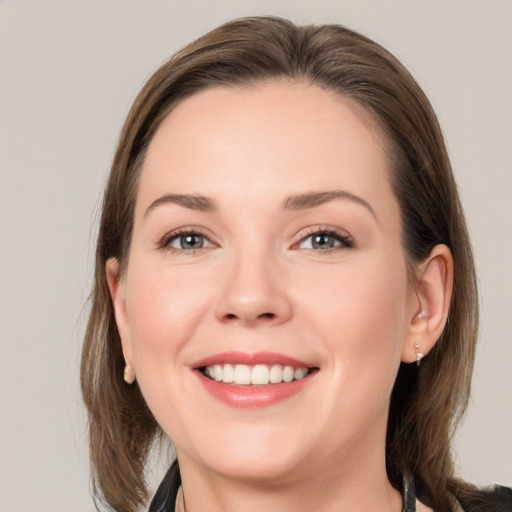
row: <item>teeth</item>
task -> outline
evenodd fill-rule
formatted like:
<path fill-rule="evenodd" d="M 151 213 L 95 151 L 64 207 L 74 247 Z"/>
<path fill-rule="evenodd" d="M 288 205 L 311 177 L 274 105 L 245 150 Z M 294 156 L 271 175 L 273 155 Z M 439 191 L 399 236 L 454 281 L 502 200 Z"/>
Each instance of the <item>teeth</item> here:
<path fill-rule="evenodd" d="M 234 383 L 237 384 L 246 385 L 251 383 L 251 367 L 244 365 L 236 365 L 234 373 Z"/>
<path fill-rule="evenodd" d="M 294 378 L 294 368 L 290 366 L 285 366 L 284 370 L 283 371 L 283 381 L 287 383 L 292 381 Z"/>
<path fill-rule="evenodd" d="M 222 380 L 226 383 L 230 383 L 234 382 L 235 371 L 234 370 L 233 366 L 230 364 L 225 364 L 223 368 L 223 376 Z"/>
<path fill-rule="evenodd" d="M 296 370 L 295 368 L 294 376 L 295 380 L 299 380 L 305 377 L 308 373 L 308 372 L 307 368 L 297 368 Z"/>
<path fill-rule="evenodd" d="M 273 383 L 278 383 L 282 382 L 283 378 L 283 370 L 281 365 L 273 365 L 270 370 L 270 382 Z"/>
<path fill-rule="evenodd" d="M 204 368 L 204 374 L 209 378 L 218 382 L 231 383 L 238 385 L 262 385 L 275 384 L 283 382 L 288 383 L 293 381 L 302 379 L 308 375 L 309 371 L 306 367 L 295 368 L 291 366 L 275 365 L 256 365 L 252 366 L 239 364 L 237 365 L 226 364 L 222 365 L 217 364 Z"/>
<path fill-rule="evenodd" d="M 221 365 L 214 365 L 213 369 L 214 375 L 214 380 L 218 381 L 222 381 L 223 375 L 223 369 Z"/>
<path fill-rule="evenodd" d="M 251 372 L 251 384 L 256 385 L 267 385 L 269 382 L 269 368 L 265 365 L 255 365 Z"/>

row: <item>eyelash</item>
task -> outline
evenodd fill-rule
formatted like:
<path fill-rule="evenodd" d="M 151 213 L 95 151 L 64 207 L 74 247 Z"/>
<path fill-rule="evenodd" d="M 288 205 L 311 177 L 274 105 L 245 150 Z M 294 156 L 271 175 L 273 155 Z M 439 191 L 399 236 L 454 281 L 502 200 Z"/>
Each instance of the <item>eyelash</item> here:
<path fill-rule="evenodd" d="M 206 249 L 210 249 L 210 247 L 201 247 L 197 249 L 179 249 L 170 246 L 170 242 L 186 236 L 201 236 L 208 244 L 215 245 L 210 239 L 210 237 L 199 228 L 192 227 L 188 228 L 178 229 L 167 234 L 158 242 L 158 249 L 166 250 L 176 254 L 186 254 L 193 255 L 202 250 Z"/>
<path fill-rule="evenodd" d="M 318 226 L 309 228 L 300 234 L 300 240 L 293 245 L 292 248 L 296 247 L 304 242 L 311 237 L 320 235 L 333 237 L 340 245 L 330 248 L 320 250 L 312 248 L 307 248 L 303 250 L 311 251 L 315 253 L 321 253 L 326 254 L 345 249 L 350 249 L 354 247 L 354 240 L 348 233 L 338 228 L 325 226 Z"/>
<path fill-rule="evenodd" d="M 304 231 L 299 235 L 300 239 L 292 245 L 292 249 L 299 250 L 299 245 L 305 242 L 308 238 L 320 235 L 333 237 L 340 245 L 325 249 L 304 248 L 304 250 L 316 253 L 330 253 L 340 250 L 354 248 L 354 242 L 352 237 L 345 232 L 337 228 L 324 226 L 317 226 Z M 169 251 L 176 254 L 186 254 L 193 255 L 202 250 L 212 248 L 210 247 L 201 247 L 197 249 L 179 249 L 170 246 L 170 243 L 182 237 L 189 236 L 200 236 L 208 243 L 214 246 L 216 245 L 210 239 L 208 235 L 198 228 L 183 228 L 171 232 L 165 235 L 158 243 L 158 249 Z"/>

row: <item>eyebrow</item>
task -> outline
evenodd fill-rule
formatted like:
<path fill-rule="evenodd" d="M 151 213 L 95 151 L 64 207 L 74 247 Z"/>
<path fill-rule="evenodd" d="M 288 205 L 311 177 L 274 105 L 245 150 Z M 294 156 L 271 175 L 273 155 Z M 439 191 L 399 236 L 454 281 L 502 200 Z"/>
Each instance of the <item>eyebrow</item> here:
<path fill-rule="evenodd" d="M 360 197 L 349 192 L 341 190 L 335 190 L 331 191 L 328 191 L 309 193 L 290 197 L 286 199 L 283 205 L 285 210 L 301 210 L 314 207 L 336 199 L 347 199 L 363 206 L 370 212 L 375 219 L 377 218 L 375 212 L 369 203 Z"/>
<path fill-rule="evenodd" d="M 168 204 L 174 204 L 193 210 L 209 212 L 216 211 L 217 207 L 216 203 L 211 199 L 207 197 L 199 195 L 177 194 L 167 194 L 152 202 L 145 212 L 143 217 L 146 217 L 152 210 L 161 205 Z"/>
<path fill-rule="evenodd" d="M 332 190 L 302 194 L 288 197 L 283 203 L 283 209 L 294 211 L 309 209 L 336 199 L 347 199 L 363 206 L 377 219 L 376 215 L 370 204 L 360 197 L 349 192 L 341 190 Z M 210 198 L 201 195 L 179 194 L 166 194 L 151 203 L 144 213 L 145 218 L 152 210 L 161 205 L 168 204 L 175 204 L 193 210 L 208 212 L 214 212 L 218 210 L 217 204 Z"/>

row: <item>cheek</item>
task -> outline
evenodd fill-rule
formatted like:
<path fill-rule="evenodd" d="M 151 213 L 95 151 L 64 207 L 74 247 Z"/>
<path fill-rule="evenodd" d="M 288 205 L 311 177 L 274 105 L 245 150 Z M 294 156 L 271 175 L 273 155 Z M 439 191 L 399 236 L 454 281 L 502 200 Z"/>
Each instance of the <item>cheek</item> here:
<path fill-rule="evenodd" d="M 392 386 L 401 357 L 401 351 L 406 335 L 406 320 L 407 284 L 405 265 L 400 257 L 394 258 L 371 258 L 358 260 L 356 264 L 327 270 L 321 280 L 316 280 L 316 287 L 311 282 L 309 288 L 309 306 L 305 305 L 303 310 L 309 311 L 310 318 L 309 323 L 313 325 L 328 347 L 332 363 L 345 380 L 362 382 L 361 375 L 367 376 L 367 382 L 386 381 Z"/>
<path fill-rule="evenodd" d="M 341 425 L 349 416 L 356 426 L 355 430 L 363 429 L 377 418 L 387 417 L 389 402 L 401 359 L 402 346 L 405 339 L 405 315 L 406 285 L 405 274 L 389 265 L 384 265 L 372 272 L 368 269 L 363 279 L 358 273 L 345 280 L 345 289 L 338 292 L 340 296 L 340 311 L 332 312 L 331 321 L 330 349 L 334 357 L 334 381 L 339 384 L 333 391 L 332 402 L 344 404 L 339 407 L 338 416 Z M 340 402 L 340 396 L 346 396 L 345 400 Z M 358 416 L 354 417 L 354 411 L 360 411 Z"/>
<path fill-rule="evenodd" d="M 130 270 L 127 309 L 135 364 L 139 363 L 139 367 L 148 363 L 152 365 L 169 361 L 169 354 L 177 355 L 199 323 L 205 316 L 211 302 L 211 291 L 214 286 L 202 272 L 191 272 L 188 268 L 170 270 L 161 265 L 143 265 L 134 260 Z M 178 360 L 173 356 L 176 365 Z"/>

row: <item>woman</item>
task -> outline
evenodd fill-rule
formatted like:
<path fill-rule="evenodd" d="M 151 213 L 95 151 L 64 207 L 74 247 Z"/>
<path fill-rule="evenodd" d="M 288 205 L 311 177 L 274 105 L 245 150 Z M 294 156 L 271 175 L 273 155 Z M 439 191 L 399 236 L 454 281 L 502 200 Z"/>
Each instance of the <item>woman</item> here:
<path fill-rule="evenodd" d="M 151 503 L 150 511 L 323 510 L 478 510 L 498 510 L 510 496 L 504 489 L 482 494 L 454 477 L 450 445 L 453 430 L 467 404 L 477 330 L 477 294 L 472 255 L 464 219 L 440 129 L 429 102 L 414 80 L 395 58 L 373 41 L 340 26 L 298 27 L 280 18 L 248 18 L 227 23 L 191 44 L 165 63 L 149 80 L 136 99 L 121 134 L 105 195 L 97 247 L 95 281 L 82 361 L 82 389 L 90 420 L 91 457 L 96 495 L 117 511 L 134 511 L 147 501 L 143 475 L 149 450 L 164 433 L 175 443 L 177 457 Z"/>

